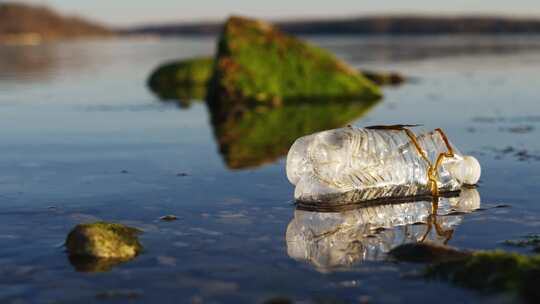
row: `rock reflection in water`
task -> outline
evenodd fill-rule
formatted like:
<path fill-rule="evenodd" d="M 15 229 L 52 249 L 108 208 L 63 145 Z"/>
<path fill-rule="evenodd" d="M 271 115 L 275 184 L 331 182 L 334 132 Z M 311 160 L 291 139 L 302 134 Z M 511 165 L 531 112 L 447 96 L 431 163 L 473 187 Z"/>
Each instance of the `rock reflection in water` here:
<path fill-rule="evenodd" d="M 106 57 L 97 57 L 96 53 L 107 51 L 107 47 L 101 44 L 81 43 L 48 43 L 36 46 L 0 46 L 0 84 L 5 85 L 9 83 L 23 83 L 39 81 L 50 81 L 55 78 L 65 75 L 85 75 L 85 73 L 92 72 L 95 67 L 101 67 L 106 66 L 111 59 Z"/>
<path fill-rule="evenodd" d="M 173 89 L 167 90 L 157 91 L 153 91 L 157 97 L 159 97 L 161 101 L 169 103 L 175 103 L 181 108 L 190 108 L 193 103 L 203 102 L 206 94 L 206 87 L 200 86 L 193 86 L 189 87 L 178 87 Z"/>
<path fill-rule="evenodd" d="M 69 261 L 75 270 L 79 272 L 106 272 L 111 271 L 114 267 L 127 262 L 134 258 L 100 258 L 86 257 L 68 256 Z"/>
<path fill-rule="evenodd" d="M 370 261 L 384 259 L 389 250 L 399 245 L 407 243 L 429 241 L 440 244 L 446 244 L 452 237 L 455 227 L 461 223 L 464 214 L 480 208 L 480 197 L 477 189 L 463 189 L 457 197 L 441 197 L 438 202 L 422 201 L 372 205 L 341 212 L 318 212 L 296 209 L 293 220 L 288 225 L 286 236 L 288 254 L 291 258 L 301 261 L 307 261 L 321 271 L 330 271 L 351 266 L 365 260 Z M 431 214 L 436 205 L 436 216 Z"/>
<path fill-rule="evenodd" d="M 230 96 L 212 97 L 216 89 L 207 83 L 213 70 L 213 59 L 204 57 L 160 66 L 151 75 L 147 83 L 149 88 L 161 101 L 177 103 L 181 108 L 189 108 L 192 103 L 206 99 L 216 140 L 225 163 L 230 169 L 240 169 L 257 167 L 266 163 L 270 163 L 285 155 L 294 141 L 301 136 L 328 129 L 342 127 L 363 116 L 374 105 L 379 101 L 377 96 L 368 95 L 333 97 L 322 97 L 318 95 L 296 96 L 285 98 L 278 101 L 256 100 Z"/>
<path fill-rule="evenodd" d="M 5 81 L 15 80 L 16 81 L 23 81 L 27 79 L 47 79 L 52 71 L 58 68 L 59 62 L 55 55 L 54 48 L 43 46 L 38 47 L 16 46 L 7 47 L 3 45 L 0 49 L 0 80 Z"/>
<path fill-rule="evenodd" d="M 364 116 L 379 101 L 353 100 L 349 99 L 341 100 L 320 100 L 314 98 L 301 101 L 289 102 L 277 107 L 250 107 L 239 105 L 235 105 L 231 107 L 222 107 L 210 104 L 211 119 L 216 140 L 219 145 L 219 149 L 227 166 L 232 169 L 250 168 L 273 162 L 286 154 L 294 141 L 301 136 L 328 129 L 342 127 Z"/>

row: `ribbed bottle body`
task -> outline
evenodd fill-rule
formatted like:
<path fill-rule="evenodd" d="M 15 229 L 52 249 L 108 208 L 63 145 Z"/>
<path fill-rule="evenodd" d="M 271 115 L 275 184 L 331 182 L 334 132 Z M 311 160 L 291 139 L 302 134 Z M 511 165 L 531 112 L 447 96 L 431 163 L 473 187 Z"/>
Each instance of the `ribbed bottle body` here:
<path fill-rule="evenodd" d="M 438 155 L 448 151 L 447 147 L 439 132 L 425 132 L 416 136 L 417 147 L 404 130 L 372 129 L 346 127 L 346 128 L 324 131 L 301 138 L 291 147 L 287 160 L 287 174 L 291 182 L 296 185 L 295 198 L 300 201 L 311 202 L 349 203 L 353 201 L 360 201 L 387 197 L 429 194 L 431 189 L 428 177 L 428 168 L 435 163 Z M 459 190 L 460 184 L 447 169 L 449 165 L 460 161 L 462 155 L 455 149 L 455 156 L 444 161 L 438 170 L 438 188 L 444 191 Z M 429 162 L 423 157 L 419 150 L 423 151 Z"/>

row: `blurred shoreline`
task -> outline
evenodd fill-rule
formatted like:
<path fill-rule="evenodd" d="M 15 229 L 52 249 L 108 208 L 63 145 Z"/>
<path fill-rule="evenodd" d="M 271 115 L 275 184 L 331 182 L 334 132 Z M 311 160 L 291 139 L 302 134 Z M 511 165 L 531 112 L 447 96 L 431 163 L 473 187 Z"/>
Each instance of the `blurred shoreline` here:
<path fill-rule="evenodd" d="M 111 37 L 116 35 L 116 31 L 98 23 L 76 16 L 68 16 L 62 15 L 52 9 L 42 6 L 8 2 L 6 3 L 0 3 L 0 44 L 17 45 L 37 45 L 47 41 L 80 39 L 83 38 L 94 38 Z"/>
<path fill-rule="evenodd" d="M 540 34 L 540 18 L 533 18 L 493 16 L 395 15 L 383 15 L 379 16 L 369 16 L 326 18 L 294 20 L 271 20 L 275 25 L 286 33 L 297 35 L 307 35 L 372 36 L 395 36 L 454 35 L 509 35 Z M 50 8 L 25 4 L 11 3 L 0 4 L 0 45 L 35 45 L 50 41 L 124 37 L 153 38 L 176 36 L 215 36 L 219 34 L 223 23 L 219 21 L 191 22 L 172 22 L 126 27 L 122 28 L 108 26 L 76 16 L 64 16 Z"/>

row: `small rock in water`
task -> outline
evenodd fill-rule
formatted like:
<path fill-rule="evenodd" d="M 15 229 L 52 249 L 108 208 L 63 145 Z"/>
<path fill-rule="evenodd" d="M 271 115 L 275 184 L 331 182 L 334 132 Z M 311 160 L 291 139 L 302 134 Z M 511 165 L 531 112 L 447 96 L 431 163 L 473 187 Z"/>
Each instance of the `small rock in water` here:
<path fill-rule="evenodd" d="M 163 221 L 174 221 L 178 219 L 177 216 L 173 215 L 167 215 L 160 217 L 160 220 Z"/>
<path fill-rule="evenodd" d="M 96 222 L 89 224 L 80 224 L 73 228 L 67 237 L 66 242 L 67 250 L 70 256 L 77 256 L 97 258 L 118 259 L 128 259 L 133 257 L 140 253 L 142 249 L 142 245 L 140 244 L 137 236 L 142 232 L 138 229 L 119 224 L 103 222 Z"/>
<path fill-rule="evenodd" d="M 458 250 L 452 247 L 439 245 L 430 243 L 411 243 L 407 244 L 401 245 L 391 250 L 388 254 L 393 258 L 399 261 L 412 262 L 430 262 L 447 261 L 464 259 L 471 256 L 472 252 Z"/>

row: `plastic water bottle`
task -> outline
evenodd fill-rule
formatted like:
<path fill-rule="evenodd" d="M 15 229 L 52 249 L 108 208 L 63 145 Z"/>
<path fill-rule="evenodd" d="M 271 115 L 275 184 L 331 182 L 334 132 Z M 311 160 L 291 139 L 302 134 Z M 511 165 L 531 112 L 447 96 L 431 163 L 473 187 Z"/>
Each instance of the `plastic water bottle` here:
<path fill-rule="evenodd" d="M 436 195 L 440 192 L 458 191 L 463 184 L 475 185 L 480 177 L 481 170 L 478 161 L 473 157 L 464 155 L 450 143 L 440 129 L 415 135 L 410 129 L 400 126 L 384 126 L 380 127 L 357 128 L 349 127 L 324 131 L 297 139 L 290 149 L 287 158 L 287 175 L 290 182 L 295 185 L 295 200 L 305 203 L 347 204 L 363 201 L 393 197 Z M 446 152 L 446 157 L 439 156 Z"/>

